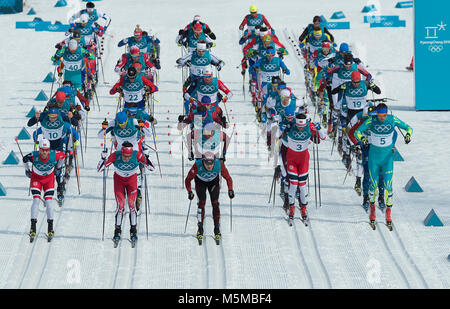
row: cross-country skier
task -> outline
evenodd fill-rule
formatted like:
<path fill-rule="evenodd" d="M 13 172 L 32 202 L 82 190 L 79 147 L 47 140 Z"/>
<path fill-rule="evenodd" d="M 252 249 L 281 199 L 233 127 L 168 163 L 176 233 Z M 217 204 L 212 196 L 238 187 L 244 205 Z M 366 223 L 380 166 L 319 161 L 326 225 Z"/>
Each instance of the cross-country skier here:
<path fill-rule="evenodd" d="M 110 94 L 113 95 L 118 92 L 123 96 L 125 102 L 124 107 L 127 108 L 129 103 L 138 103 L 138 108 L 143 109 L 145 108 L 145 95 L 153 93 L 158 91 L 158 87 L 145 77 L 143 76 L 137 75 L 137 71 L 136 68 L 131 66 L 127 69 L 127 74 L 121 76 L 119 82 L 116 83 L 110 91 Z"/>
<path fill-rule="evenodd" d="M 301 48 L 302 43 L 307 37 L 313 34 L 314 30 L 321 30 L 322 33 L 328 35 L 332 43 L 334 42 L 334 38 L 327 28 L 322 25 L 322 21 L 320 16 L 315 16 L 313 19 L 313 23 L 307 26 L 299 37 L 298 41 L 300 42 L 299 45 Z"/>
<path fill-rule="evenodd" d="M 308 177 L 309 165 L 309 154 L 308 147 L 311 141 L 318 144 L 320 141 L 325 139 L 325 135 L 320 129 L 320 123 L 313 124 L 307 120 L 306 114 L 298 114 L 295 118 L 295 124 L 290 129 L 285 131 L 282 136 L 286 134 L 288 147 L 286 155 L 287 169 L 289 184 L 289 224 L 291 225 L 294 217 L 295 209 L 295 199 L 298 186 L 300 190 L 300 197 L 299 201 L 300 205 L 302 219 L 307 221 L 307 211 L 306 213 L 307 202 L 306 197 L 307 193 L 307 189 L 306 185 Z"/>
<path fill-rule="evenodd" d="M 41 192 L 43 190 L 46 209 L 48 228 L 48 236 L 49 242 L 53 237 L 54 233 L 53 226 L 53 215 L 54 211 L 53 206 L 53 201 L 55 177 L 55 170 L 61 169 L 63 165 L 64 156 L 64 152 L 60 151 L 50 150 L 50 143 L 47 139 L 43 138 L 39 142 L 39 150 L 30 153 L 23 157 L 23 162 L 25 166 L 25 173 L 30 179 L 30 187 L 33 198 L 31 209 L 31 217 L 30 240 L 32 242 L 36 236 L 36 227 L 39 210 L 39 206 L 41 198 Z"/>
<path fill-rule="evenodd" d="M 234 198 L 233 183 L 232 179 L 225 165 L 224 161 L 214 157 L 213 153 L 207 153 L 203 159 L 196 160 L 189 172 L 185 180 L 185 186 L 188 193 L 188 199 L 191 200 L 195 197 L 191 187 L 191 181 L 195 180 L 195 188 L 198 199 L 198 207 L 197 214 L 198 226 L 197 237 L 200 243 L 202 242 L 204 232 L 203 228 L 205 213 L 206 197 L 207 199 L 206 191 L 210 192 L 209 193 L 213 210 L 214 231 L 216 242 L 219 243 L 221 238 L 220 227 L 220 210 L 219 206 L 220 184 L 220 176 L 226 179 L 228 190 L 228 195 L 230 199 Z"/>
<path fill-rule="evenodd" d="M 132 67 L 134 63 L 140 63 L 142 67 L 142 71 L 148 71 L 148 78 L 152 79 L 152 73 L 157 70 L 155 66 L 150 60 L 148 54 L 141 53 L 139 47 L 135 46 L 131 46 L 129 52 L 122 54 L 121 60 L 119 60 L 114 70 L 117 73 L 121 75 L 126 74 L 127 70 Z"/>
<path fill-rule="evenodd" d="M 405 143 L 408 144 L 411 140 L 412 128 L 395 116 L 388 114 L 388 107 L 383 103 L 377 104 L 377 117 L 368 118 L 355 132 L 355 136 L 365 147 L 370 144 L 369 155 L 369 173 L 371 181 L 369 190 L 370 210 L 370 221 L 373 229 L 375 226 L 375 196 L 378 185 L 378 176 L 381 169 L 384 179 L 385 196 L 387 209 L 386 210 L 386 222 L 391 229 L 392 227 L 391 209 L 393 204 L 393 190 L 392 186 L 393 174 L 393 153 L 392 149 L 394 145 L 394 136 L 395 126 L 407 132 L 404 138 Z M 362 134 L 367 130 L 369 133 L 369 137 L 366 137 Z"/>
<path fill-rule="evenodd" d="M 117 205 L 115 213 L 115 228 L 113 241 L 117 242 L 120 240 L 122 229 L 122 222 L 125 204 L 127 199 L 129 209 L 130 227 L 130 237 L 131 241 L 137 241 L 137 214 L 136 210 L 137 188 L 137 173 L 141 164 L 150 171 L 154 171 L 155 169 L 153 164 L 149 158 L 148 149 L 144 154 L 133 149 L 133 145 L 129 142 L 125 142 L 121 145 L 121 149 L 113 152 L 107 158 L 107 151 L 101 152 L 101 159 L 97 167 L 98 172 L 102 172 L 106 168 L 113 164 L 115 168 L 114 179 L 114 192 Z"/>
<path fill-rule="evenodd" d="M 265 25 L 269 29 L 273 28 L 271 26 L 264 15 L 258 13 L 258 7 L 255 5 L 251 5 L 249 9 L 250 14 L 247 14 L 239 26 L 239 30 L 243 31 L 246 24 L 249 31 L 253 31 L 254 27 L 258 25 L 261 26 Z"/>
<path fill-rule="evenodd" d="M 113 137 L 113 145 L 120 151 L 123 143 L 128 142 L 132 144 L 134 150 L 139 151 L 139 135 L 141 128 L 137 119 L 133 118 L 129 118 L 126 112 L 120 111 L 116 116 L 114 121 L 109 122 L 106 120 L 102 122 L 102 129 L 98 133 L 98 138 L 103 138 L 105 134 L 110 133 Z M 150 136 L 151 133 L 148 131 L 146 135 Z"/>
<path fill-rule="evenodd" d="M 69 24 L 72 24 L 84 14 L 88 14 L 88 23 L 92 25 L 93 24 L 101 19 L 103 19 L 103 31 L 106 32 L 106 30 L 111 20 L 111 18 L 106 14 L 102 12 L 95 8 L 95 4 L 92 2 L 87 2 L 86 4 L 86 8 L 81 10 L 73 15 L 71 17 L 69 20 Z"/>
<path fill-rule="evenodd" d="M 192 32 L 196 24 L 200 24 L 202 27 L 203 33 L 212 40 L 215 40 L 216 38 L 215 34 L 213 33 L 211 29 L 206 23 L 202 22 L 201 23 L 201 18 L 199 14 L 195 15 L 192 22 L 187 25 L 184 29 L 180 29 L 176 41 L 179 46 L 184 45 L 183 42 L 186 42 L 190 31 Z M 199 28 L 197 25 L 197 29 Z"/>

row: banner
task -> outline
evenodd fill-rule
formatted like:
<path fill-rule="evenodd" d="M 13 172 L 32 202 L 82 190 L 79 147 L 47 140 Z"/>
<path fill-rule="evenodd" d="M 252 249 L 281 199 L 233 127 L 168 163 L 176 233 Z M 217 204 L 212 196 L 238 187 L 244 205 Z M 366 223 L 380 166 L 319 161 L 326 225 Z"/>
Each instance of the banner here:
<path fill-rule="evenodd" d="M 449 85 L 447 72 L 448 64 L 450 57 L 450 1 L 446 0 L 416 0 L 414 3 L 415 25 L 414 33 L 415 47 L 414 65 L 415 79 L 415 98 L 416 110 L 450 110 L 450 100 L 447 95 L 447 89 Z"/>
<path fill-rule="evenodd" d="M 23 11 L 23 0 L 0 0 L 0 13 L 6 14 L 10 14 L 19 13 Z"/>

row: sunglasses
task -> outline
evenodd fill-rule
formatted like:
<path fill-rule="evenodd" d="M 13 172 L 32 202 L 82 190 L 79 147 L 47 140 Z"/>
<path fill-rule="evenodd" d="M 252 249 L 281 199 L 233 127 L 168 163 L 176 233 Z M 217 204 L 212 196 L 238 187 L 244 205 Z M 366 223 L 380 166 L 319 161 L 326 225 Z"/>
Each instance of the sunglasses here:
<path fill-rule="evenodd" d="M 205 159 L 202 161 L 206 164 L 204 165 L 209 165 L 209 166 L 214 164 L 214 160 L 212 159 Z"/>

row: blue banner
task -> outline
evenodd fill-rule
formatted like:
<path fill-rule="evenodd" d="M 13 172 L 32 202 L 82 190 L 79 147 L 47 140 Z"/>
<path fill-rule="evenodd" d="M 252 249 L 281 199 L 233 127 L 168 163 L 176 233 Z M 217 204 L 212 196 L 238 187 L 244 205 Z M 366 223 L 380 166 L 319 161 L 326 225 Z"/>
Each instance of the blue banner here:
<path fill-rule="evenodd" d="M 415 57 L 414 61 L 415 83 L 415 98 L 416 110 L 450 110 L 450 101 L 446 94 L 446 90 L 449 86 L 445 68 L 448 67 L 448 59 L 450 59 L 450 14 L 450 1 L 446 0 L 414 0 L 415 20 Z"/>

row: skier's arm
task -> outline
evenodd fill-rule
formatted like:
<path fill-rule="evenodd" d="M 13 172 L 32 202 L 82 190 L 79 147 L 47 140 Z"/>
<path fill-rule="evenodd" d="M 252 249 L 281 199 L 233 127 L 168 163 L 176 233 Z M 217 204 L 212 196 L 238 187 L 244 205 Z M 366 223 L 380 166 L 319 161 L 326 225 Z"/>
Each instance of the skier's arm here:
<path fill-rule="evenodd" d="M 361 118 L 356 124 L 350 127 L 350 130 L 348 130 L 348 133 L 347 133 L 350 140 L 353 144 L 354 145 L 358 145 L 359 143 L 355 136 L 355 131 L 360 127 L 363 122 Z"/>
<path fill-rule="evenodd" d="M 272 28 L 265 16 L 261 14 L 263 22 L 267 27 L 268 29 L 272 29 Z"/>
<path fill-rule="evenodd" d="M 247 24 L 247 15 L 246 15 L 243 20 L 239 26 L 239 30 L 243 30 L 245 25 Z"/>
<path fill-rule="evenodd" d="M 356 130 L 354 135 L 357 140 L 362 142 L 363 134 L 369 127 L 372 122 L 372 118 L 370 117 L 363 123 L 362 123 L 360 127 Z"/>
<path fill-rule="evenodd" d="M 123 87 L 123 78 L 121 75 L 119 82 L 118 82 L 114 85 L 112 89 L 110 89 L 110 94 L 113 95 L 118 92 L 120 92 L 120 88 L 118 87 Z"/>
<path fill-rule="evenodd" d="M 233 182 L 231 176 L 230 176 L 228 171 L 225 165 L 224 161 L 220 161 L 221 167 L 221 176 L 226 180 L 228 189 L 229 191 L 232 190 L 233 190 Z"/>
<path fill-rule="evenodd" d="M 157 86 L 155 85 L 149 80 L 145 77 L 142 77 L 142 82 L 143 80 L 144 85 L 150 88 L 150 93 L 153 93 L 158 91 L 159 90 Z"/>
<path fill-rule="evenodd" d="M 129 38 L 126 38 L 120 41 L 119 42 L 117 46 L 120 47 L 124 46 L 124 45 L 128 44 L 128 42 Z"/>
<path fill-rule="evenodd" d="M 185 187 L 188 192 L 192 192 L 191 183 L 192 180 L 194 179 L 198 172 L 196 164 L 194 163 L 192 167 L 188 173 L 186 178 L 185 179 Z"/>
<path fill-rule="evenodd" d="M 225 93 L 226 94 L 227 100 L 231 99 L 231 98 L 233 95 L 231 91 L 224 85 L 222 81 L 218 80 L 218 84 L 219 90 Z"/>
<path fill-rule="evenodd" d="M 412 135 L 413 129 L 407 124 L 395 116 L 394 117 L 394 125 L 400 128 L 401 129 L 405 130 L 408 133 L 406 134 Z"/>
<path fill-rule="evenodd" d="M 334 37 L 325 26 L 324 28 L 324 32 L 327 36 L 328 34 L 329 39 L 331 43 L 334 43 Z"/>

